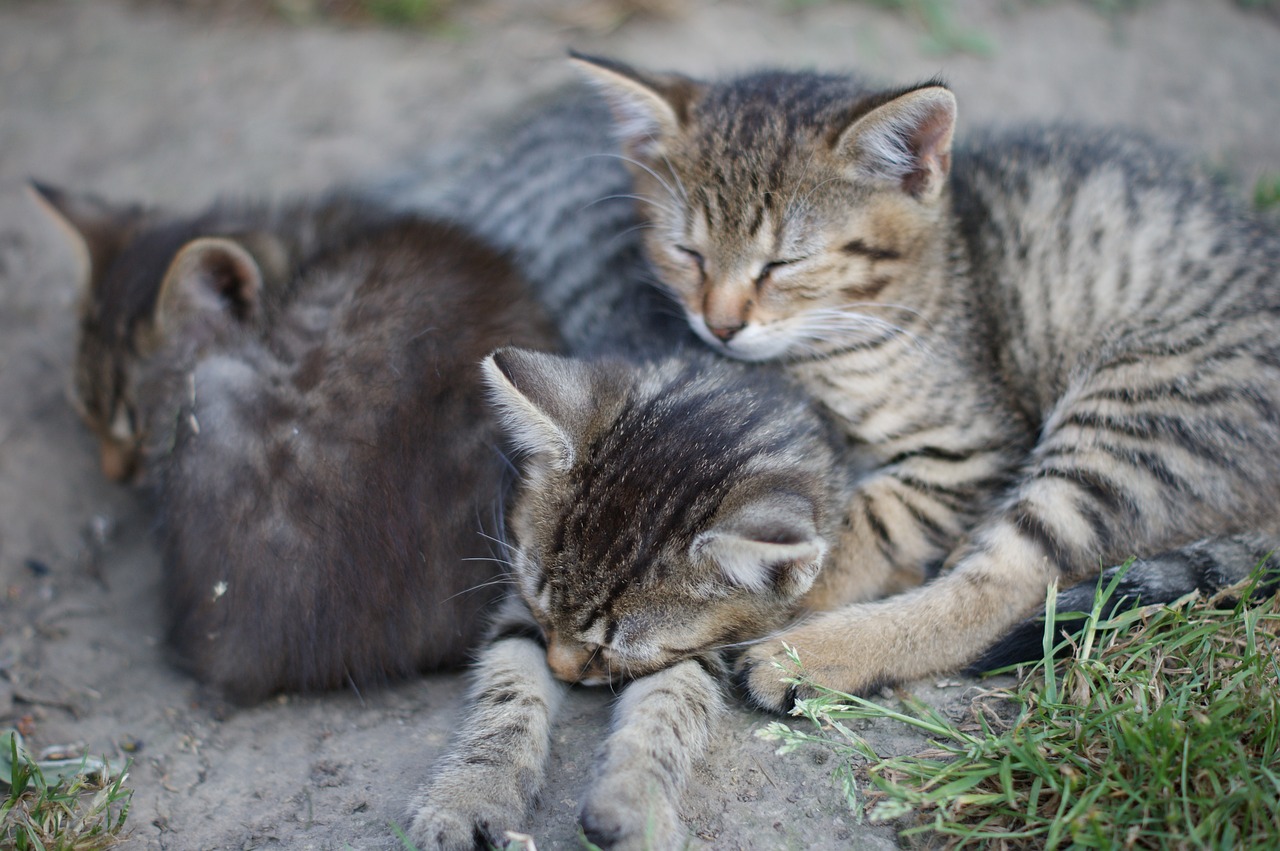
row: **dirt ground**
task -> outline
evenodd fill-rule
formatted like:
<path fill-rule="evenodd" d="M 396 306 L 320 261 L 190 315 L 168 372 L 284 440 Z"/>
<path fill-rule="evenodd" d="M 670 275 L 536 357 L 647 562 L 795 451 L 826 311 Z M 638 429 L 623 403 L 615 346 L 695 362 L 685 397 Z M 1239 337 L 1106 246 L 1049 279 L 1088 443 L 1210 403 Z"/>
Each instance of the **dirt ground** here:
<path fill-rule="evenodd" d="M 965 0 L 956 19 L 991 42 L 990 56 L 931 53 L 919 24 L 864 2 L 765 1 L 665 3 L 671 14 L 616 21 L 617 0 L 495 0 L 464 5 L 447 28 L 433 32 L 290 25 L 249 17 L 229 21 L 181 13 L 162 3 L 0 0 L 0 727 L 22 722 L 34 747 L 73 744 L 113 757 L 134 744 L 132 849 L 389 849 L 401 847 L 391 827 L 447 742 L 461 714 L 462 676 L 432 676 L 374 693 L 283 699 L 250 710 L 228 711 L 167 665 L 159 637 L 158 560 L 148 537 L 148 518 L 131 493 L 101 480 L 93 447 L 65 401 L 73 332 L 74 258 L 22 192 L 28 176 L 109 196 L 194 208 L 222 195 L 277 195 L 381 178 L 569 74 L 562 59 L 568 45 L 655 66 L 702 72 L 775 64 L 870 70 L 899 83 L 940 73 L 955 87 L 961 107 L 961 128 L 996 121 L 1049 119 L 1135 126 L 1185 147 L 1246 187 L 1280 165 L 1280 20 L 1224 0 L 1157 0 L 1118 18 L 1105 18 L 1087 1 Z M 683 810 L 692 848 L 896 847 L 891 828 L 856 825 L 830 780 L 831 763 L 811 753 L 780 757 L 752 734 L 767 718 L 738 709 L 702 763 Z M 582 690 L 571 697 L 557 736 L 550 789 L 527 829 L 544 849 L 577 847 L 574 813 L 591 755 L 607 722 L 609 694 Z M 879 748 L 903 750 L 922 744 L 894 729 L 877 727 L 867 733 Z M 972 683 L 919 685 L 918 693 L 935 702 L 955 702 Z"/>

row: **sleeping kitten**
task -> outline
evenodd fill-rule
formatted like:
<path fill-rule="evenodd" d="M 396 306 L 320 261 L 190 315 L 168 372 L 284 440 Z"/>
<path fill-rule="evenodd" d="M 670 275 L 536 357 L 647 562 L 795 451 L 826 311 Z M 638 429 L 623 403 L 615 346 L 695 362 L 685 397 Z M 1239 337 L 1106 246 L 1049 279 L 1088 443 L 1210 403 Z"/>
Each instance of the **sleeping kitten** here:
<path fill-rule="evenodd" d="M 276 206 L 220 205 L 191 218 L 118 205 L 33 183 L 34 194 L 65 228 L 85 263 L 74 396 L 98 441 L 105 475 L 146 483 L 159 511 L 170 641 L 185 667 L 238 702 L 257 701 L 276 691 L 358 686 L 464 661 L 480 634 L 479 615 L 498 596 L 498 565 L 482 534 L 496 535 L 504 471 L 496 424 L 485 407 L 477 363 L 503 344 L 550 348 L 556 337 L 509 262 L 455 226 L 397 215 L 350 197 Z"/>
<path fill-rule="evenodd" d="M 619 138 L 632 167 L 648 258 L 701 340 L 729 358 L 783 362 L 876 462 L 849 501 L 830 559 L 803 602 L 818 615 L 749 650 L 738 665 L 743 685 L 755 704 L 783 712 L 797 695 L 778 677 L 789 644 L 818 682 L 852 693 L 962 667 L 1038 606 L 1051 580 L 1080 581 L 1133 555 L 1148 559 L 1149 599 L 1158 599 L 1160 565 L 1191 566 L 1187 576 L 1209 580 L 1239 579 L 1280 544 L 1280 340 L 1280 237 L 1175 158 L 1144 141 L 1059 127 L 980 135 L 953 151 L 956 98 L 939 82 L 883 91 L 846 76 L 766 71 L 718 83 L 637 71 L 615 61 L 577 58 L 611 103 Z M 936 564 L 949 568 L 937 581 L 878 603 L 860 602 L 919 584 Z"/>
<path fill-rule="evenodd" d="M 653 270 L 636 252 L 641 236 L 662 237 L 658 216 L 646 233 L 629 203 L 636 191 L 611 144 L 602 107 L 572 93 L 503 138 L 505 142 L 463 171 L 453 193 L 408 192 L 401 203 L 447 210 L 511 251 L 580 354 L 614 353 L 618 360 L 580 362 L 501 352 L 486 370 L 509 427 L 533 455 L 509 516 L 513 566 L 521 596 L 507 601 L 477 668 L 470 714 L 452 751 L 442 759 L 411 814 L 411 835 L 422 848 L 459 848 L 501 843 L 504 828 L 517 829 L 542 783 L 549 749 L 549 729 L 564 681 L 598 684 L 638 676 L 625 690 L 582 808 L 582 823 L 592 841 L 611 847 L 664 847 L 680 841 L 676 812 L 682 780 L 704 746 L 722 699 L 714 682 L 722 666 L 719 651 L 769 634 L 819 596 L 795 562 L 736 560 L 737 547 L 695 555 L 692 541 L 715 526 L 697 493 L 681 487 L 683 470 L 717 473 L 755 490 L 751 476 L 734 467 L 733 446 L 755 444 L 752 431 L 719 438 L 731 413 L 722 406 L 684 404 L 696 368 L 701 388 L 717 387 L 724 401 L 743 394 L 757 423 L 793 441 L 791 451 L 769 457 L 771 474 L 801 473 L 805 495 L 797 502 L 760 500 L 752 517 L 793 531 L 774 539 L 826 550 L 815 587 L 834 569 L 838 583 L 861 582 L 860 597 L 914 585 L 931 566 L 922 561 L 882 575 L 858 576 L 857 552 L 847 562 L 839 549 L 857 538 L 829 516 L 809 533 L 794 534 L 798 506 L 839 505 L 842 516 L 857 498 L 849 479 L 871 480 L 859 450 L 884 451 L 883 443 L 820 439 L 808 413 L 786 412 L 793 391 L 754 382 L 773 380 L 753 371 L 725 373 L 729 361 L 689 360 L 686 352 L 645 367 L 633 353 L 676 350 L 684 340 L 652 297 Z M 1212 589 L 1239 578 L 1274 545 L 1266 535 L 1213 538 L 1137 563 L 1120 591 L 1148 602 L 1167 601 L 1200 585 Z M 663 151 L 640 163 L 642 195 L 673 209 L 699 192 Z M 931 495 L 960 512 L 994 512 L 999 497 L 944 481 L 928 484 Z M 665 399 L 682 416 L 661 422 L 662 441 L 593 440 L 593 435 L 632 436 L 642 418 L 626 414 Z M 920 448 L 895 462 L 902 468 L 961 462 L 925 431 Z M 923 322 L 911 342 L 939 372 L 936 352 L 959 344 L 927 338 Z M 985 436 L 1019 447 L 1033 439 L 1000 421 Z M 871 264 L 891 260 L 852 238 L 843 247 Z M 898 334 L 896 327 L 856 314 L 847 325 Z M 824 177 L 786 194 L 794 199 L 819 194 Z M 805 578 L 780 591 L 762 577 L 776 575 Z M 625 474 L 595 478 L 593 470 L 643 473 L 643 484 Z M 1004 470 L 983 487 L 997 489 L 1015 477 Z M 789 356 L 782 363 L 803 376 L 804 358 Z M 935 326 L 966 329 L 964 314 Z M 1092 595 L 1092 581 L 1063 596 Z M 934 431 L 940 440 L 952 426 L 941 420 Z M 856 662 L 858 647 L 835 648 Z M 932 400 L 941 409 L 959 390 Z M 807 344 L 820 346 L 829 325 Z M 1028 622 L 1017 636 L 1043 628 Z M 794 421 L 794 433 L 775 427 Z M 775 414 L 753 414 L 777 404 Z"/>
<path fill-rule="evenodd" d="M 747 368 L 705 352 L 656 288 L 632 231 L 637 224 L 626 171 L 612 149 L 604 104 L 588 91 L 563 94 L 533 117 L 474 145 L 444 171 L 458 177 L 450 188 L 431 173 L 425 186 L 396 187 L 398 205 L 447 214 L 509 251 L 553 316 L 578 361 L 506 349 L 486 363 L 486 378 L 516 447 L 528 454 L 507 521 L 515 593 L 503 606 L 474 670 L 470 709 L 451 751 L 438 762 L 409 814 L 408 834 L 423 850 L 503 846 L 505 829 L 521 829 L 546 775 L 552 721 L 566 681 L 625 686 L 579 813 L 588 837 L 609 848 L 678 846 L 684 834 L 677 814 L 682 788 L 722 712 L 723 646 L 765 634 L 786 623 L 821 563 L 854 462 L 841 459 L 843 439 L 817 418 L 808 400 L 771 367 Z"/>
<path fill-rule="evenodd" d="M 522 479 L 508 515 L 512 571 L 517 594 L 506 602 L 476 669 L 470 713 L 458 739 L 416 804 L 409 835 L 422 848 L 502 847 L 504 829 L 517 829 L 542 785 L 550 744 L 550 726 L 565 683 L 626 685 L 614 713 L 614 728 L 600 754 L 579 816 L 585 833 L 598 846 L 617 848 L 676 848 L 683 836 L 676 805 L 693 762 L 702 754 L 722 710 L 723 649 L 782 627 L 818 574 L 846 492 L 831 433 L 803 395 L 778 377 L 693 352 L 648 363 L 606 358 L 588 361 L 505 348 L 484 361 L 485 380 L 513 442 L 523 451 Z"/>

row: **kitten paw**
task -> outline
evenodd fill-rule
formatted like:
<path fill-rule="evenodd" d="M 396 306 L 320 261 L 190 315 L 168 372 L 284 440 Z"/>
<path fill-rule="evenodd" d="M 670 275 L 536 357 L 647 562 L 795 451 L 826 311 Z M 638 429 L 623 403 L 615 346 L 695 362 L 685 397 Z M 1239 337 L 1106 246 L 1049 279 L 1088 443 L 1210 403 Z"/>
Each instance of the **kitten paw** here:
<path fill-rule="evenodd" d="M 633 796 L 605 801 L 600 794 L 594 794 L 585 803 L 579 817 L 580 824 L 587 839 L 600 848 L 612 851 L 656 851 L 683 846 L 684 831 L 673 807 L 666 802 L 646 801 L 643 795 L 632 801 Z"/>
<path fill-rule="evenodd" d="M 782 714 L 789 712 L 797 700 L 817 697 L 821 688 L 857 695 L 872 694 L 901 679 L 892 673 L 903 669 L 894 665 L 895 653 L 883 640 L 883 633 L 860 628 L 864 625 L 855 619 L 853 627 L 847 615 L 827 615 L 786 632 L 776 639 L 753 646 L 741 656 L 735 667 L 735 681 L 749 702 L 766 711 Z"/>
<path fill-rule="evenodd" d="M 809 687 L 789 681 L 798 676 L 798 671 L 783 646 L 766 645 L 753 648 L 742 656 L 735 667 L 734 678 L 737 687 L 749 702 L 758 709 L 778 714 L 788 713 L 798 698 L 808 697 Z"/>
<path fill-rule="evenodd" d="M 428 800 L 412 817 L 407 834 L 414 846 L 422 851 L 488 851 L 488 849 L 505 847 L 506 841 L 502 830 L 495 827 L 499 813 L 465 812 L 461 808 L 440 806 Z"/>

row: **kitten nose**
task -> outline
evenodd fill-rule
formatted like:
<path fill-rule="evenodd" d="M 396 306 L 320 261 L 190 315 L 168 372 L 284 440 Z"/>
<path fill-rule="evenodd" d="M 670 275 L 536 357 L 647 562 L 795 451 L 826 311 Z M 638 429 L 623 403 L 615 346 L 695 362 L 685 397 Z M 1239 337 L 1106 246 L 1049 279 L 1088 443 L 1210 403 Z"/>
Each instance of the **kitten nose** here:
<path fill-rule="evenodd" d="M 724 327 L 708 326 L 708 330 L 719 340 L 726 343 L 734 336 L 745 327 L 742 323 L 737 325 Z"/>
<path fill-rule="evenodd" d="M 562 642 L 557 642 L 553 636 L 549 636 L 548 640 L 547 655 L 548 666 L 556 678 L 569 683 L 576 683 L 582 680 L 593 654 L 589 649 L 582 646 L 569 646 Z"/>

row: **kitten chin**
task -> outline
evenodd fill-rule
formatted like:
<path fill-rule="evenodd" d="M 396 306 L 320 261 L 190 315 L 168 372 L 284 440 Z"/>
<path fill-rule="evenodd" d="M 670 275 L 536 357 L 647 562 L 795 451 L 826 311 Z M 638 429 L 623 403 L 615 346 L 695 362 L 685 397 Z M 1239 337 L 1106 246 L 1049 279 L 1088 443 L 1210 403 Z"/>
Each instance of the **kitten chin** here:
<path fill-rule="evenodd" d="M 364 687 L 419 671 L 462 664 L 481 634 L 484 614 L 505 584 L 502 560 L 485 538 L 500 536 L 506 463 L 499 453 L 500 431 L 485 405 L 477 363 L 503 344 L 553 349 L 557 339 L 527 287 L 506 259 L 456 226 L 391 212 L 344 195 L 280 205 L 221 205 L 186 218 L 38 186 L 33 191 L 69 235 L 85 262 L 76 371 L 78 406 L 102 445 L 103 471 L 115 478 L 135 478 L 156 496 L 170 643 L 180 664 L 239 702 L 254 702 L 276 691 Z"/>

